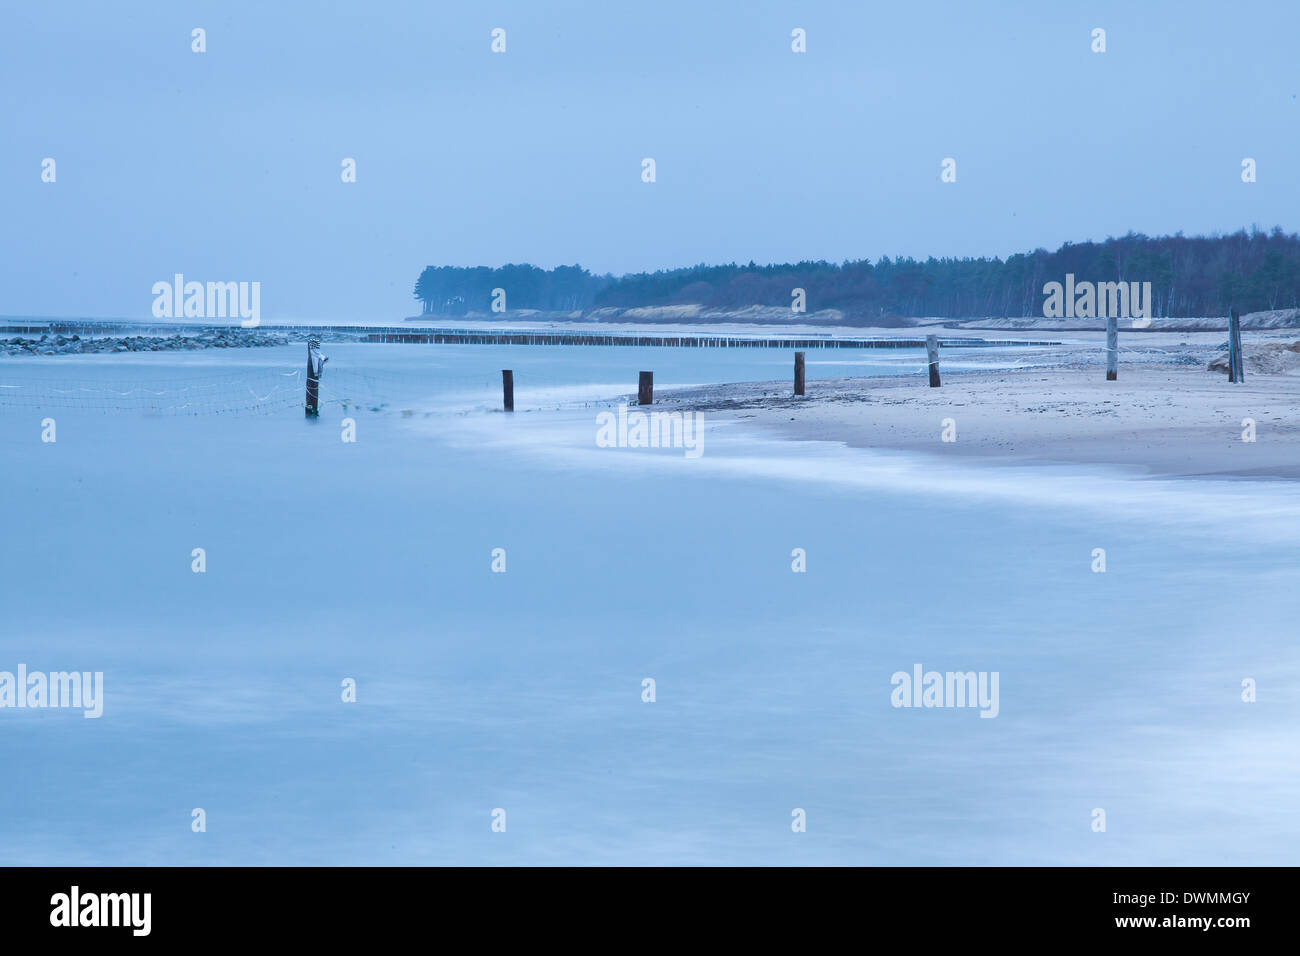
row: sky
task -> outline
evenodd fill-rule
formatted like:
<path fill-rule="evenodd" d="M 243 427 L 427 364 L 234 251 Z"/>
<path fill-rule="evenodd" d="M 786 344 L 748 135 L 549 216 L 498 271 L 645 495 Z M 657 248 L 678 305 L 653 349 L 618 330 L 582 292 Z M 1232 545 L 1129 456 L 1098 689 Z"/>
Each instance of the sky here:
<path fill-rule="evenodd" d="M 182 272 L 187 280 L 260 282 L 263 318 L 396 319 L 419 312 L 410 290 L 424 265 L 575 264 L 616 274 L 704 263 L 998 255 L 1127 233 L 1202 235 L 1248 227 L 1300 229 L 1300 66 L 1294 54 L 1300 4 L 1123 0 L 1119 2 L 594 2 L 130 2 L 0 2 L 0 315 L 149 317 L 155 284 Z M 1256 160 L 1257 182 L 1242 183 L 1242 160 Z M 956 160 L 956 182 L 941 182 L 943 159 Z M 791 51 L 793 29 L 806 31 L 806 53 Z M 1092 52 L 1094 28 L 1106 30 L 1106 52 Z M 505 53 L 491 51 L 493 29 L 505 30 Z M 342 162 L 355 159 L 356 182 L 342 182 Z M 194 28 L 205 30 L 206 52 L 192 52 Z M 655 182 L 642 182 L 644 158 L 655 159 Z M 44 159 L 54 159 L 55 182 L 42 181 Z"/>

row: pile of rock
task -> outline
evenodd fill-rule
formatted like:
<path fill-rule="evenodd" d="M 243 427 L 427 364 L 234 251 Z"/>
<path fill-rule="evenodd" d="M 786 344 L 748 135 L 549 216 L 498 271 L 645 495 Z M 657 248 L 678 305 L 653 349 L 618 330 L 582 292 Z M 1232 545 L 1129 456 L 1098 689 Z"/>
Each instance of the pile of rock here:
<path fill-rule="evenodd" d="M 0 341 L 0 355 L 54 355 L 111 352 L 130 352 L 283 346 L 288 344 L 288 337 L 274 333 L 241 329 L 223 328 L 219 329 L 205 329 L 188 335 L 104 337 L 83 338 L 75 334 L 70 336 L 42 334 L 39 339 L 17 337 Z"/>
<path fill-rule="evenodd" d="M 1244 371 L 1248 373 L 1269 375 L 1274 374 L 1300 374 L 1300 341 L 1292 343 L 1262 343 L 1243 346 Z M 1228 370 L 1228 353 L 1224 352 L 1209 363 L 1208 370 L 1221 372 L 1227 374 Z"/>

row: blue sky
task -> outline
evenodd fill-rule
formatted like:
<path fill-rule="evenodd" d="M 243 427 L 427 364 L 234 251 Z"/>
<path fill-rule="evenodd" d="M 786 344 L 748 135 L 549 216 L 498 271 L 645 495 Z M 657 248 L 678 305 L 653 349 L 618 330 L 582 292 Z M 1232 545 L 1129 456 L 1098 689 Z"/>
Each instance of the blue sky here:
<path fill-rule="evenodd" d="M 6 3 L 0 33 L 0 314 L 149 316 L 153 283 L 179 272 L 199 281 L 260 281 L 265 318 L 393 319 L 416 312 L 409 291 L 423 265 L 573 264 L 618 273 L 709 262 L 1005 254 L 1113 234 L 1230 231 L 1243 226 L 1300 228 L 1300 70 L 1292 47 L 1300 29 L 1300 5 L 1177 2 L 833 3 L 404 3 L 227 3 Z M 957 159 L 957 183 L 939 182 L 944 157 Z M 1242 158 L 1258 161 L 1258 182 L 1241 183 Z M 1092 28 L 1107 29 L 1107 53 L 1090 51 Z M 807 54 L 790 52 L 790 31 L 807 31 Z M 191 53 L 192 28 L 207 30 L 207 53 Z M 489 50 L 494 26 L 508 31 L 504 55 Z M 357 183 L 340 182 L 344 157 L 357 159 Z M 641 182 L 641 159 L 657 162 L 657 183 Z M 41 182 L 43 158 L 56 159 L 57 182 Z"/>

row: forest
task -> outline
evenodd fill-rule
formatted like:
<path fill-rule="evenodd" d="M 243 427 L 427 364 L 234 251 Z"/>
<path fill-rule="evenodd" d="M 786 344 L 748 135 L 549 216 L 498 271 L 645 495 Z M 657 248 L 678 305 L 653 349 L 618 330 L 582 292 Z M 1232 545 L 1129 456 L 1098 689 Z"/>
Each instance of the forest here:
<path fill-rule="evenodd" d="M 1098 242 L 1067 243 L 1054 251 L 1040 249 L 1003 258 L 887 258 L 833 263 L 822 261 L 761 265 L 755 263 L 696 266 L 619 276 L 596 275 L 578 265 L 544 269 L 525 264 L 485 267 L 427 266 L 420 275 L 413 291 L 424 314 L 449 316 L 493 312 L 494 289 L 503 289 L 505 310 L 588 311 L 592 309 L 695 304 L 712 311 L 731 311 L 757 305 L 791 308 L 794 289 L 804 289 L 807 312 L 838 309 L 848 322 L 874 322 L 905 317 L 975 318 L 1042 316 L 1044 284 L 1072 274 L 1080 281 L 1151 282 L 1154 317 L 1222 316 L 1233 306 L 1242 313 L 1300 307 L 1300 236 L 1274 228 L 1270 233 L 1258 229 L 1205 237 L 1127 235 Z"/>

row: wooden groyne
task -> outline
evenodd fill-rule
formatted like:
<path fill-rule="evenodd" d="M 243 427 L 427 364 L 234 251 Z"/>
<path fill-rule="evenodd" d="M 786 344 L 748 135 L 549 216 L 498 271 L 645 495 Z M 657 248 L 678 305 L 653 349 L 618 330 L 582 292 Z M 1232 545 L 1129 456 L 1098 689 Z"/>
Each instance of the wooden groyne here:
<path fill-rule="evenodd" d="M 325 335 L 349 336 L 358 342 L 404 344 L 541 345 L 636 347 L 808 349 L 921 349 L 926 347 L 926 337 L 912 338 L 889 337 L 885 338 L 830 334 L 805 336 L 782 335 L 623 331 L 484 329 L 412 329 L 404 326 L 306 325 L 263 322 L 257 331 L 314 337 Z M 149 334 L 196 334 L 215 329 L 240 332 L 236 322 L 222 324 L 125 322 L 118 320 L 52 320 L 48 322 L 0 320 L 0 335 L 78 334 L 83 336 Z M 1036 340 L 996 340 L 972 337 L 939 338 L 941 348 L 980 348 L 1061 345 L 1060 341 Z"/>
<path fill-rule="evenodd" d="M 737 348 L 816 349 L 852 348 L 917 349 L 926 347 L 926 339 L 894 338 L 817 337 L 810 338 L 713 335 L 672 333 L 666 334 L 595 333 L 560 331 L 517 331 L 453 330 L 401 331 L 371 330 L 361 339 L 365 342 L 403 344 L 537 345 L 610 346 L 696 348 Z M 957 348 L 1037 346 L 1061 345 L 1056 341 L 993 340 L 958 337 L 938 341 L 943 348 Z"/>

